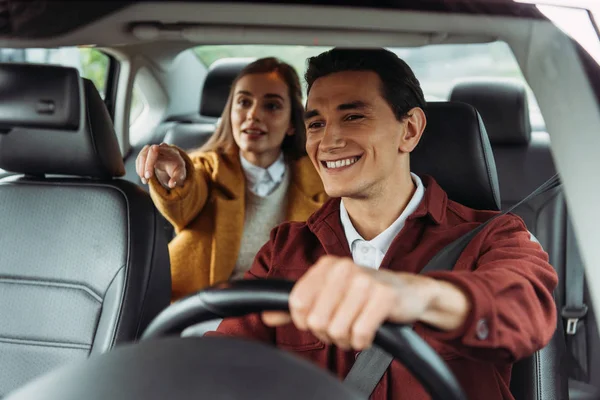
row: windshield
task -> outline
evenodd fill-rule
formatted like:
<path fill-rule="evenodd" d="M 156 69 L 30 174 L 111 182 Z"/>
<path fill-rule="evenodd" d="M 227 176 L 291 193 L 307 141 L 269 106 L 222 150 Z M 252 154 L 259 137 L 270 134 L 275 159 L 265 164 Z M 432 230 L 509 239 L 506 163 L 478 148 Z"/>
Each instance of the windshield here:
<path fill-rule="evenodd" d="M 389 48 L 410 65 L 421 83 L 427 101 L 448 101 L 454 85 L 463 80 L 471 80 L 479 78 L 489 78 L 517 80 L 527 87 L 532 127 L 534 131 L 545 131 L 545 125 L 534 95 L 527 84 L 512 52 L 505 42 L 497 41 L 492 43 L 470 44 L 433 45 L 420 47 L 400 48 L 401 47 Z M 219 45 L 217 46 L 199 46 L 194 49 L 196 55 L 208 67 L 218 59 L 233 57 L 247 57 L 258 58 L 274 56 L 294 66 L 301 78 L 305 72 L 307 58 L 317 55 L 330 48 L 315 46 L 244 45 Z"/>

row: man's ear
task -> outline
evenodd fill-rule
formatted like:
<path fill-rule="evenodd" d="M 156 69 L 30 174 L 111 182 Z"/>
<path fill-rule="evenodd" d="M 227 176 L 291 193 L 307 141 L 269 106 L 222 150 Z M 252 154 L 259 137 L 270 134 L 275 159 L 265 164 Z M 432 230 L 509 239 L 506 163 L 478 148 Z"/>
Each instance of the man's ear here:
<path fill-rule="evenodd" d="M 404 121 L 405 129 L 399 145 L 399 150 L 404 153 L 409 153 L 413 151 L 418 144 L 421 138 L 427 123 L 424 111 L 419 107 L 415 107 L 408 112 L 408 115 Z"/>

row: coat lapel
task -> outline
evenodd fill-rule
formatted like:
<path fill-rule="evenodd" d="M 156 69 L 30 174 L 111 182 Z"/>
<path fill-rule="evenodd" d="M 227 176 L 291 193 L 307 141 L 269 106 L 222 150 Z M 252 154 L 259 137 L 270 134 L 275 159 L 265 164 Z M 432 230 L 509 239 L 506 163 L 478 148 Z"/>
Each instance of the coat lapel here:
<path fill-rule="evenodd" d="M 245 210 L 245 179 L 237 150 L 224 154 L 215 161 L 215 167 L 212 172 L 214 182 L 213 195 L 215 218 L 215 232 L 212 243 L 212 256 L 210 268 L 210 284 L 228 280 L 232 274 L 240 250 L 244 226 Z M 286 219 L 292 221 L 304 221 L 311 215 L 320 208 L 326 197 L 320 178 L 308 157 L 304 157 L 290 164 L 291 180 L 287 196 Z"/>
<path fill-rule="evenodd" d="M 212 253 L 210 269 L 210 284 L 228 280 L 234 268 L 240 248 L 244 226 L 245 204 L 245 181 L 237 152 L 223 155 L 216 164 L 214 179 L 215 185 L 213 189 L 213 195 L 215 218 L 215 229 L 212 242 Z"/>

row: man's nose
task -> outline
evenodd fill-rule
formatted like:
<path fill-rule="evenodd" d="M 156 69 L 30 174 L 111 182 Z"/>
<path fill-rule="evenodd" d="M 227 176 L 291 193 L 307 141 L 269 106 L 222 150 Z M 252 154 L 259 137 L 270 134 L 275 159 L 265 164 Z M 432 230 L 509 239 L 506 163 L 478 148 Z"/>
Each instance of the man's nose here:
<path fill-rule="evenodd" d="M 336 126 L 329 125 L 325 127 L 322 139 L 319 146 L 321 151 L 326 152 L 330 152 L 340 148 L 343 148 L 346 144 L 346 142 L 340 128 Z"/>

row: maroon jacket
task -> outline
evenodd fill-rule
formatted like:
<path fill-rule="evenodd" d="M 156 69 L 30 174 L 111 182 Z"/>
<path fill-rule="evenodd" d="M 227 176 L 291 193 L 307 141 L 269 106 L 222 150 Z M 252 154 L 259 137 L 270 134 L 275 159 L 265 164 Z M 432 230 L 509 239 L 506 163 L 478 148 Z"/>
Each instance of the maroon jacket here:
<path fill-rule="evenodd" d="M 541 246 L 533 241 L 522 220 L 515 215 L 507 215 L 493 221 L 468 245 L 452 271 L 436 272 L 427 275 L 454 284 L 464 290 L 471 300 L 472 310 L 464 326 L 453 332 L 441 332 L 422 324 L 416 324 L 415 329 L 443 358 L 455 375 L 470 399 L 512 399 L 509 389 L 512 362 L 530 355 L 548 343 L 556 328 L 556 310 L 552 293 L 557 283 L 557 276 Z M 435 254 L 448 244 L 493 216 L 494 212 L 473 210 L 448 199 L 446 194 L 432 178 L 425 177 L 426 192 L 420 206 L 408 219 L 403 229 L 394 240 L 380 267 L 392 270 L 418 273 Z M 270 241 L 260 250 L 247 278 L 282 278 L 297 280 L 324 254 L 352 257 L 339 216 L 340 199 L 331 199 L 305 223 L 293 222 L 283 224 L 273 230 Z M 356 353 L 343 351 L 324 344 L 309 332 L 301 332 L 292 325 L 275 328 L 267 328 L 256 314 L 241 318 L 225 319 L 218 328 L 219 333 L 254 338 L 296 353 L 344 378 L 355 361 Z M 400 399 L 417 400 L 430 398 L 421 386 L 399 362 L 394 361 L 374 391 L 371 399 Z"/>

